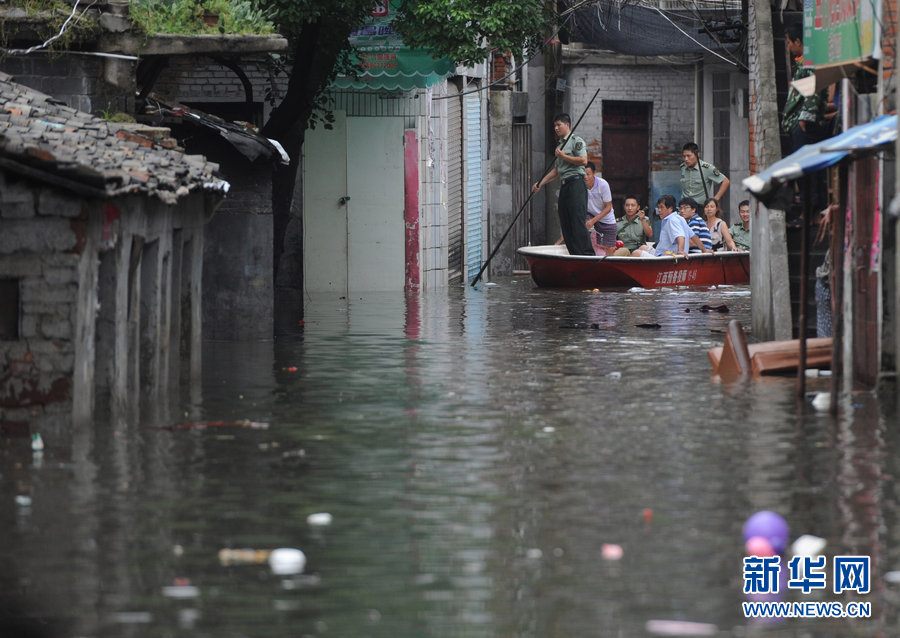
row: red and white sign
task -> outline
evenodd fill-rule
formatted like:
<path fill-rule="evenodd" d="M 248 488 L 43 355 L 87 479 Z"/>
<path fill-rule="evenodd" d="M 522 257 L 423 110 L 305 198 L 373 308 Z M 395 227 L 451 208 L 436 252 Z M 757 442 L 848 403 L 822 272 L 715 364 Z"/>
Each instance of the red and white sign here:
<path fill-rule="evenodd" d="M 373 9 L 371 15 L 376 18 L 387 17 L 389 10 L 388 8 L 389 0 L 375 0 Z"/>

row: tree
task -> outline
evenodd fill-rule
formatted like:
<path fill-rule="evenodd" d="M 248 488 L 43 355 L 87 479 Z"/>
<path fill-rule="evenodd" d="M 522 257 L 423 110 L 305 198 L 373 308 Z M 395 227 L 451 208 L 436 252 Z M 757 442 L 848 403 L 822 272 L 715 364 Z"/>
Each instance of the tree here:
<path fill-rule="evenodd" d="M 340 71 L 348 71 L 355 65 L 349 38 L 353 30 L 362 26 L 374 8 L 375 0 L 276 0 L 266 5 L 275 9 L 279 31 L 291 40 L 290 73 L 286 93 L 263 128 L 263 134 L 280 142 L 292 158 L 291 164 L 277 171 L 273 185 L 273 210 L 275 218 L 276 332 L 287 330 L 302 316 L 302 255 L 300 251 L 300 222 L 292 213 L 292 202 L 304 133 L 317 110 L 322 108 L 329 84 Z M 472 64 L 484 60 L 492 48 L 504 51 L 533 51 L 539 46 L 543 35 L 556 18 L 551 3 L 540 0 L 394 0 L 391 5 L 397 9 L 393 24 L 408 46 L 427 50 L 437 57 L 446 57 L 459 64 Z"/>

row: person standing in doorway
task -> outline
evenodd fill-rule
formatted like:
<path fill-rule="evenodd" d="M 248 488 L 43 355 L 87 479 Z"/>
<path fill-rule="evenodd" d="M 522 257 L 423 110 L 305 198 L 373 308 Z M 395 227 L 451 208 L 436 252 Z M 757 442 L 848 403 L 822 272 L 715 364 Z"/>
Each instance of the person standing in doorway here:
<path fill-rule="evenodd" d="M 571 120 L 568 114 L 562 113 L 554 116 L 553 129 L 559 140 L 555 153 L 554 167 L 538 182 L 533 185 L 532 192 L 536 193 L 547 183 L 559 177 L 562 183 L 558 201 L 558 214 L 564 241 L 571 255 L 595 255 L 585 221 L 587 209 L 587 188 L 585 182 L 585 167 L 588 162 L 586 145 L 583 139 L 571 134 Z"/>
<path fill-rule="evenodd" d="M 699 148 L 697 144 L 690 142 L 684 145 L 682 151 L 681 176 L 680 180 L 682 193 L 682 199 L 690 198 L 699 201 L 704 201 L 712 196 L 720 202 L 730 184 L 730 180 L 711 163 L 699 160 Z"/>

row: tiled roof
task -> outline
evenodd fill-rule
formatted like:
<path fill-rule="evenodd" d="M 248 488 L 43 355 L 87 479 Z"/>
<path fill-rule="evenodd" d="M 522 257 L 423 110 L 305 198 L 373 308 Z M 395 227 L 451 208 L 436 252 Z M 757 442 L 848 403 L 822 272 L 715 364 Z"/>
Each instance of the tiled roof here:
<path fill-rule="evenodd" d="M 206 161 L 205 157 L 167 149 L 149 139 L 128 131 L 120 124 L 109 122 L 66 106 L 47 95 L 14 82 L 10 76 L 0 72 L 0 167 L 50 182 L 72 191 L 99 197 L 111 197 L 134 193 L 146 193 L 170 204 L 193 191 L 201 189 L 226 194 L 230 185 L 215 175 L 219 165 Z"/>

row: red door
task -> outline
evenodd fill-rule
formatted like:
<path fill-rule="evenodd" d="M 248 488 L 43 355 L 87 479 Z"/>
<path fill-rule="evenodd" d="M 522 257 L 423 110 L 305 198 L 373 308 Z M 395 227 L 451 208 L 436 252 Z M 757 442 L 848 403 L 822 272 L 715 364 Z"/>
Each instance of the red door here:
<path fill-rule="evenodd" d="M 611 101 L 603 100 L 602 152 L 603 156 L 602 175 L 609 183 L 612 192 L 614 208 L 617 216 L 624 214 L 623 199 L 629 195 L 636 195 L 642 205 L 649 205 L 648 199 L 649 195 L 650 122 L 651 102 Z"/>

